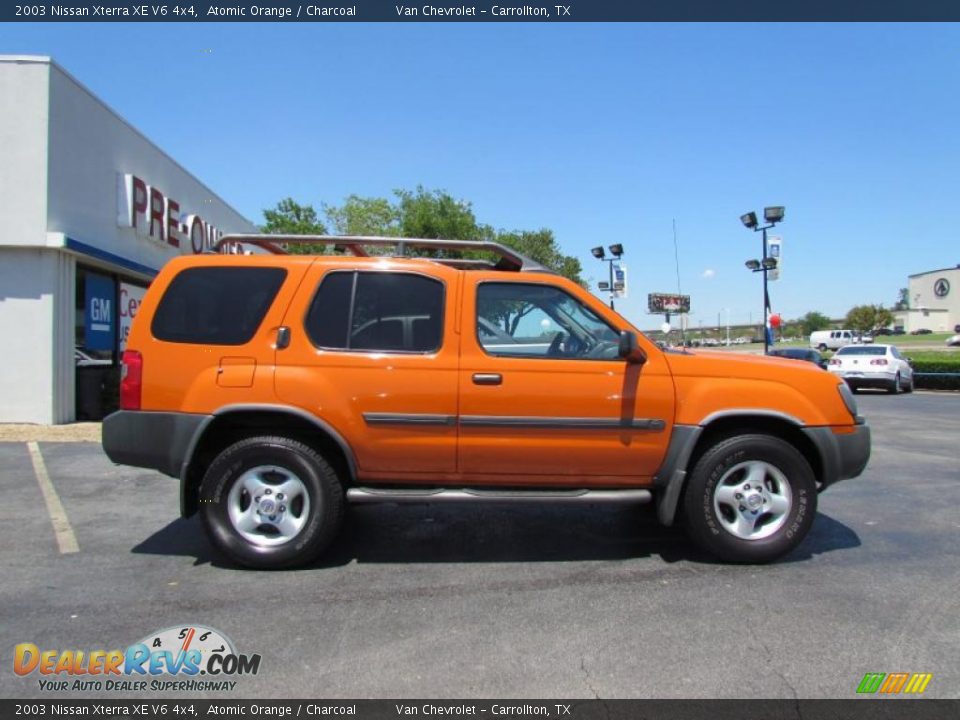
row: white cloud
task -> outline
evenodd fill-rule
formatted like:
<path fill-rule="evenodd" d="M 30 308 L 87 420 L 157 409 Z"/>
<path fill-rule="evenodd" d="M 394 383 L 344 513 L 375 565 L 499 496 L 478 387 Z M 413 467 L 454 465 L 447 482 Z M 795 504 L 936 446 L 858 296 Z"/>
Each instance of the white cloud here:
<path fill-rule="evenodd" d="M 710 279 L 714 277 L 716 273 L 715 270 L 709 268 L 704 270 L 701 276 L 706 279 Z"/>

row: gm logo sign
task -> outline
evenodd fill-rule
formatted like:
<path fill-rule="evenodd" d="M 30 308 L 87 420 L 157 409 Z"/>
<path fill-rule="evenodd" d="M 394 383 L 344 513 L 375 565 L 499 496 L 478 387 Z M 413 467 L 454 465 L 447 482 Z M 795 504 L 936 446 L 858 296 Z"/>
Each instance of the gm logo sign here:
<path fill-rule="evenodd" d="M 855 691 L 860 694 L 919 694 L 923 693 L 933 677 L 931 673 L 909 673 L 902 672 L 889 674 L 881 673 L 866 673 Z"/>

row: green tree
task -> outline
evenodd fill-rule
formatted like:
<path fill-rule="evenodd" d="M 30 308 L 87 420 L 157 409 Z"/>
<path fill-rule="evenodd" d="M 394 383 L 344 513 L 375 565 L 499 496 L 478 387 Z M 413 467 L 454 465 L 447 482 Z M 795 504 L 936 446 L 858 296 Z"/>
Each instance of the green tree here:
<path fill-rule="evenodd" d="M 400 235 L 400 223 L 401 217 L 400 208 L 385 198 L 362 197 L 355 195 L 349 195 L 341 206 L 323 204 L 323 209 L 336 234 L 345 235 L 365 235 L 394 237 Z"/>
<path fill-rule="evenodd" d="M 907 310 L 909 307 L 909 288 L 900 288 L 898 291 L 898 299 L 894 304 L 893 309 L 897 311 Z"/>
<path fill-rule="evenodd" d="M 808 336 L 815 331 L 825 329 L 830 327 L 830 319 L 825 315 L 816 311 L 810 311 L 803 316 L 799 321 L 803 335 Z"/>
<path fill-rule="evenodd" d="M 312 205 L 302 205 L 288 197 L 278 202 L 274 209 L 267 209 L 263 211 L 265 222 L 261 228 L 262 232 L 269 234 L 302 235 L 323 235 L 327 233 L 326 225 L 320 220 L 316 211 Z M 300 254 L 323 253 L 324 245 L 296 243 L 286 245 L 288 251 L 292 254 Z"/>
<path fill-rule="evenodd" d="M 261 228 L 264 233 L 300 235 L 313 234 L 326 234 L 327 230 L 323 222 L 319 220 L 316 210 L 310 205 L 301 205 L 289 197 L 279 201 L 274 209 L 267 209 L 263 211 L 265 222 Z"/>
<path fill-rule="evenodd" d="M 864 305 L 856 306 L 847 313 L 846 319 L 846 323 L 848 327 L 861 333 L 870 332 L 882 327 L 885 327 L 893 323 L 893 317 L 892 313 L 881 305 L 869 305 Z"/>

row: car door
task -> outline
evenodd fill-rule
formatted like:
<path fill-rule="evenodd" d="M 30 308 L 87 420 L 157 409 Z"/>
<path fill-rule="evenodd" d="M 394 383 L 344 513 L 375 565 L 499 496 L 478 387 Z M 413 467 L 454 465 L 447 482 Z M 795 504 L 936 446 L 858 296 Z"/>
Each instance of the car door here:
<path fill-rule="evenodd" d="M 620 329 L 633 329 L 621 318 L 570 282 L 560 279 L 509 278 L 481 273 L 466 275 L 462 315 L 458 468 L 467 484 L 509 484 L 577 485 L 585 478 L 612 486 L 644 484 L 656 472 L 663 458 L 672 426 L 674 389 L 665 359 L 653 348 L 645 365 L 629 364 L 616 353 Z"/>
<path fill-rule="evenodd" d="M 456 471 L 456 427 L 459 335 L 455 330 L 455 315 L 446 308 L 455 302 L 456 273 L 439 265 L 434 272 L 412 272 L 385 260 L 372 264 L 368 261 L 351 264 L 318 262 L 311 268 L 283 321 L 290 333 L 288 346 L 277 351 L 275 386 L 278 397 L 322 420 L 342 436 L 355 454 L 359 478 L 372 481 L 409 482 L 446 478 Z"/>

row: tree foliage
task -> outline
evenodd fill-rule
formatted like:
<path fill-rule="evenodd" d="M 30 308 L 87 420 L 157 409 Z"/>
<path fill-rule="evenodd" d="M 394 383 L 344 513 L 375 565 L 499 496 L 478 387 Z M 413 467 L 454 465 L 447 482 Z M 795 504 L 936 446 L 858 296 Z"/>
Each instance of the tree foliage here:
<path fill-rule="evenodd" d="M 799 321 L 803 334 L 807 336 L 816 331 L 825 329 L 830 327 L 830 319 L 825 315 L 816 311 L 810 311 L 803 316 Z"/>
<path fill-rule="evenodd" d="M 870 332 L 893 323 L 893 314 L 881 305 L 867 305 L 854 306 L 846 315 L 846 326 L 860 333 Z"/>
<path fill-rule="evenodd" d="M 908 310 L 909 306 L 909 288 L 900 288 L 898 291 L 898 297 L 896 302 L 894 303 L 893 310 L 898 311 Z"/>
<path fill-rule="evenodd" d="M 499 230 L 477 220 L 470 202 L 457 199 L 444 190 L 430 190 L 418 185 L 415 190 L 395 190 L 392 198 L 365 197 L 349 194 L 340 205 L 322 204 L 322 210 L 334 233 L 340 235 L 365 235 L 435 239 L 478 240 L 498 242 L 510 247 L 579 284 L 585 285 L 579 260 L 563 253 L 552 231 L 546 228 L 535 230 Z M 325 234 L 327 229 L 312 206 L 300 204 L 288 198 L 279 202 L 274 209 L 264 211 L 265 223 L 262 229 L 266 233 L 301 234 Z M 291 252 L 298 252 L 298 246 L 290 245 Z M 308 246 L 301 251 L 314 252 L 312 247 Z"/>

